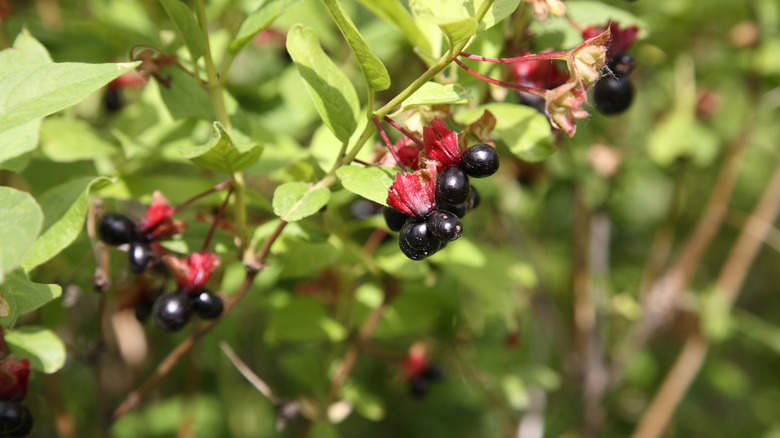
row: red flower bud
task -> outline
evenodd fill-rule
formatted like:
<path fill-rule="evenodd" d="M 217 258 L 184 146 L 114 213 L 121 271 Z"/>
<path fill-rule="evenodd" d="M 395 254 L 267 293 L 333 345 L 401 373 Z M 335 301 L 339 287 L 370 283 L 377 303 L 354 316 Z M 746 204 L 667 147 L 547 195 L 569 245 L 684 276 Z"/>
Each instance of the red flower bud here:
<path fill-rule="evenodd" d="M 161 192 L 155 191 L 153 195 L 152 201 L 144 217 L 140 220 L 136 226 L 139 235 L 149 241 L 162 240 L 169 238 L 183 231 L 187 227 L 183 222 L 172 218 L 174 210 L 168 201 Z"/>
<path fill-rule="evenodd" d="M 203 252 L 191 253 L 186 259 L 181 259 L 171 256 L 164 256 L 163 259 L 171 269 L 175 277 L 180 290 L 190 293 L 201 292 L 203 288 L 213 272 L 218 266 L 220 261 L 217 255 L 213 253 Z"/>
<path fill-rule="evenodd" d="M 596 36 L 602 33 L 608 28 L 610 31 L 611 37 L 606 46 L 606 59 L 607 63 L 613 60 L 615 56 L 625 53 L 635 40 L 639 30 L 637 27 L 632 25 L 620 30 L 617 22 L 612 21 L 606 26 L 590 26 L 582 31 L 583 39 L 587 40 Z"/>
<path fill-rule="evenodd" d="M 23 359 L 18 362 L 13 361 L 7 358 L 0 361 L 0 401 L 20 401 L 24 399 L 28 389 L 28 383 L 30 371 L 30 364 L 28 359 Z"/>

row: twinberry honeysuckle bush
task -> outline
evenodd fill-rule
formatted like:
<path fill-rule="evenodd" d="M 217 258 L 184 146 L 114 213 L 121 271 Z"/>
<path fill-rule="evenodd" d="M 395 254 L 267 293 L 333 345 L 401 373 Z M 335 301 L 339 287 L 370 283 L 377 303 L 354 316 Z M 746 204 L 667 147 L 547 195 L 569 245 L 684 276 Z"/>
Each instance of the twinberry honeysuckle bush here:
<path fill-rule="evenodd" d="M 733 227 L 752 220 L 722 213 L 732 190 L 745 213 L 770 171 L 771 159 L 759 159 L 748 183 L 734 186 L 734 176 L 752 136 L 775 137 L 740 105 L 718 107 L 717 102 L 750 102 L 765 112 L 774 72 L 768 62 L 739 81 L 723 79 L 736 58 L 733 47 L 769 52 L 771 33 L 757 23 L 762 38 L 750 38 L 750 22 L 733 28 L 728 45 L 719 46 L 731 17 L 698 22 L 695 31 L 679 24 L 703 15 L 663 16 L 703 5 L 685 0 L 673 7 L 642 2 L 533 0 L 324 0 L 105 2 L 0 2 L 0 314 L 3 336 L 1 401 L 0 436 L 431 436 L 630 436 L 657 436 L 680 398 L 669 400 L 661 375 L 641 371 L 669 369 L 671 349 L 647 342 L 657 333 L 692 357 L 720 338 L 742 264 L 724 261 L 724 275 L 706 285 L 702 261 L 721 259 L 705 247 L 732 243 L 716 232 L 725 216 Z M 735 376 L 730 355 L 711 349 L 717 360 L 702 376 L 721 383 L 690 387 L 697 406 L 712 406 L 710 395 L 726 386 L 712 376 Z M 718 417 L 699 424 L 700 411 L 672 419 L 679 434 L 705 437 L 726 430 Z M 734 317 L 743 333 L 765 333 L 772 305 Z M 757 409 L 744 433 L 756 435 L 769 416 Z M 701 205 L 703 181 L 715 181 L 712 204 Z M 772 223 L 771 205 L 756 211 L 763 223 Z M 776 367 L 751 364 L 757 375 L 772 375 Z M 739 243 L 741 261 L 750 260 L 749 247 Z M 691 225 L 702 210 L 701 228 Z"/>

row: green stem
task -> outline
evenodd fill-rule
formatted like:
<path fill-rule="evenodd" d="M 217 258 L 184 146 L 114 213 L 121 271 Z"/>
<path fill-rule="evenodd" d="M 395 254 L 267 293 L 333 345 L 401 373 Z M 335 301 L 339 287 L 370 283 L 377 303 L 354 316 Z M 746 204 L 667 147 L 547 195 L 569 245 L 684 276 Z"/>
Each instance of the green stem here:
<path fill-rule="evenodd" d="M 217 121 L 221 123 L 229 135 L 233 136 L 232 124 L 225 105 L 222 82 L 217 74 L 210 47 L 208 28 L 204 0 L 195 0 L 196 12 L 205 44 L 204 56 L 205 68 L 207 76 L 207 87 Z M 245 191 L 245 183 L 243 173 L 239 171 L 232 175 L 234 194 L 234 213 L 238 235 L 240 240 L 240 251 L 242 260 L 249 260 L 253 255 L 248 253 L 247 221 Z M 227 73 L 228 62 L 222 76 Z"/>

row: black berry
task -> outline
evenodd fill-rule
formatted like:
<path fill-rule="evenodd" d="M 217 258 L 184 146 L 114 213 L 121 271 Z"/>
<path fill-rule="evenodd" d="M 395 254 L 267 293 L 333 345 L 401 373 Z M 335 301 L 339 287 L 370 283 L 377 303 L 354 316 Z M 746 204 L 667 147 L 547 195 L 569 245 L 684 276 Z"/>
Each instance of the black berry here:
<path fill-rule="evenodd" d="M 481 197 L 479 193 L 475 187 L 471 187 L 471 192 L 469 198 L 466 203 L 467 208 L 467 212 L 477 208 L 481 201 Z"/>
<path fill-rule="evenodd" d="M 110 113 L 114 113 L 122 109 L 124 105 L 120 90 L 117 88 L 109 88 L 105 91 L 103 102 L 106 110 Z"/>
<path fill-rule="evenodd" d="M 477 178 L 481 178 L 489 176 L 495 173 L 499 167 L 499 158 L 497 153 L 494 148 L 486 144 L 477 144 L 466 149 L 461 156 L 460 166 L 467 175 Z"/>
<path fill-rule="evenodd" d="M 0 404 L 0 434 L 8 434 L 12 436 L 24 436 L 29 432 L 32 427 L 32 416 L 28 408 L 21 403 L 9 401 L 2 401 Z"/>
<path fill-rule="evenodd" d="M 604 76 L 598 80 L 594 86 L 593 91 L 593 98 L 595 107 L 602 113 L 608 115 L 618 114 L 626 110 L 630 105 L 632 101 L 634 92 L 633 86 L 627 76 L 616 77 L 608 76 Z"/>
<path fill-rule="evenodd" d="M 435 195 L 437 203 L 456 205 L 463 203 L 468 199 L 470 188 L 468 177 L 464 171 L 457 167 L 449 167 L 442 172 L 436 179 Z"/>
<path fill-rule="evenodd" d="M 142 323 L 145 323 L 148 319 L 152 312 L 153 303 L 146 301 L 137 304 L 134 309 L 134 313 L 137 320 Z"/>
<path fill-rule="evenodd" d="M 429 379 L 422 375 L 420 375 L 413 378 L 410 382 L 410 390 L 412 395 L 416 398 L 421 398 L 426 395 L 429 387 Z"/>
<path fill-rule="evenodd" d="M 628 53 L 624 53 L 616 56 L 609 62 L 608 67 L 616 77 L 626 76 L 632 72 L 635 66 L 634 57 Z"/>
<path fill-rule="evenodd" d="M 160 297 L 155 301 L 152 312 L 154 320 L 157 326 L 166 331 L 171 332 L 179 331 L 186 326 L 190 319 L 193 311 L 192 303 L 189 295 L 179 292 L 173 292 Z"/>
<path fill-rule="evenodd" d="M 433 254 L 440 249 L 442 242 L 430 233 L 426 221 L 413 219 L 406 223 L 399 234 L 398 240 L 401 251 L 409 258 L 413 260 L 421 260 Z"/>
<path fill-rule="evenodd" d="M 426 378 L 431 382 L 439 381 L 443 379 L 444 376 L 442 370 L 436 366 L 430 366 L 423 371 L 422 375 Z"/>
<path fill-rule="evenodd" d="M 151 248 L 146 242 L 132 242 L 128 251 L 129 267 L 132 272 L 139 274 L 144 272 L 147 266 L 153 260 L 153 253 Z"/>
<path fill-rule="evenodd" d="M 474 209 L 479 205 L 481 198 L 476 188 L 472 186 L 470 190 L 470 194 L 468 200 L 462 204 L 454 205 L 442 203 L 438 205 L 439 210 L 442 210 L 450 212 L 454 214 L 459 218 L 463 218 L 467 213 Z"/>
<path fill-rule="evenodd" d="M 383 215 L 385 219 L 387 225 L 390 230 L 397 232 L 401 230 L 406 222 L 410 219 L 410 216 L 403 212 L 394 208 L 386 205 L 383 209 Z"/>
<path fill-rule="evenodd" d="M 463 227 L 461 222 L 457 215 L 445 210 L 436 210 L 427 219 L 428 230 L 439 240 L 447 242 L 456 240 L 463 234 Z"/>
<path fill-rule="evenodd" d="M 192 305 L 197 315 L 203 319 L 213 319 L 217 318 L 222 314 L 224 307 L 224 303 L 220 297 L 207 290 L 203 290 L 192 297 Z"/>
<path fill-rule="evenodd" d="M 135 232 L 135 223 L 128 217 L 118 213 L 107 213 L 98 221 L 98 233 L 101 240 L 105 243 L 112 246 L 116 246 L 128 243 L 133 239 Z"/>

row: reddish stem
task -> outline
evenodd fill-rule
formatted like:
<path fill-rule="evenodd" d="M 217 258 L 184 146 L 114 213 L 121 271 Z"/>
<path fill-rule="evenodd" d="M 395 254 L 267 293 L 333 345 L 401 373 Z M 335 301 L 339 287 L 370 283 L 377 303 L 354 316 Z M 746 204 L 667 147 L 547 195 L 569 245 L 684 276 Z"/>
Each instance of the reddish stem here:
<path fill-rule="evenodd" d="M 232 187 L 233 183 L 233 180 L 228 180 L 213 187 L 200 194 L 199 194 L 180 204 L 174 209 L 173 214 L 177 213 L 184 208 L 199 199 L 210 194 L 223 189 L 226 187 Z"/>
<path fill-rule="evenodd" d="M 536 54 L 531 54 L 518 57 L 506 58 L 490 58 L 464 52 L 460 52 L 459 56 L 474 60 L 495 63 L 511 63 L 520 62 L 543 61 L 553 61 L 557 60 L 564 61 L 570 55 L 570 51 L 555 51 L 551 52 L 547 52 Z M 457 59 L 454 60 L 458 63 Z"/>
<path fill-rule="evenodd" d="M 219 221 L 220 221 L 228 202 L 233 190 L 233 186 L 231 185 L 226 196 L 224 201 L 220 207 L 215 217 L 208 233 L 204 242 L 201 253 L 207 250 L 216 227 Z"/>
<path fill-rule="evenodd" d="M 369 167 L 375 166 L 375 164 L 369 163 L 365 161 L 355 158 L 352 161 L 363 165 Z"/>
<path fill-rule="evenodd" d="M 384 116 L 384 120 L 388 122 L 392 126 L 404 134 L 408 138 L 417 144 L 420 148 L 424 148 L 424 143 L 420 140 L 413 134 L 397 123 L 388 116 Z"/>
<path fill-rule="evenodd" d="M 490 83 L 512 89 L 529 93 L 540 97 L 545 98 L 548 90 L 534 87 L 530 87 L 506 82 L 490 78 L 474 71 L 459 60 L 453 57 L 453 61 L 466 71 L 476 77 Z"/>
<path fill-rule="evenodd" d="M 2 355 L 2 360 L 6 360 L 5 359 L 7 355 L 6 344 L 4 337 L 4 329 L 1 325 L 0 328 L 0 352 Z"/>
<path fill-rule="evenodd" d="M 379 118 L 374 113 L 373 119 L 378 131 L 383 139 L 386 145 L 390 151 L 393 157 L 399 166 L 403 174 L 407 174 L 407 170 L 394 149 L 381 125 Z"/>

